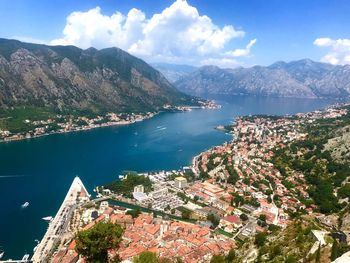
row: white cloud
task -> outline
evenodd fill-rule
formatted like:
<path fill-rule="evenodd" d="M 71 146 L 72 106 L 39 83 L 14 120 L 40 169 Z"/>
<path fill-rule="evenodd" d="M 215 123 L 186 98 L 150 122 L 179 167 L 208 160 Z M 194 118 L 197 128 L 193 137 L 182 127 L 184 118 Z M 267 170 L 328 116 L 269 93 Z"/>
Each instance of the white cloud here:
<path fill-rule="evenodd" d="M 324 62 L 330 63 L 335 65 L 338 64 L 350 64 L 350 39 L 340 39 L 334 40 L 330 38 L 319 38 L 314 41 L 314 45 L 321 47 L 326 47 L 330 49 L 328 53 L 321 59 Z"/>
<path fill-rule="evenodd" d="M 242 49 L 234 49 L 236 50 L 226 52 L 226 53 L 228 56 L 237 57 L 241 57 L 248 56 L 250 55 L 251 47 L 255 44 L 257 40 L 256 39 L 252 39 L 247 45 L 246 48 Z"/>
<path fill-rule="evenodd" d="M 11 38 L 11 39 L 15 39 L 23 42 L 33 43 L 42 44 L 48 44 L 46 40 L 36 38 L 25 36 L 14 36 L 12 37 Z"/>
<path fill-rule="evenodd" d="M 222 68 L 234 68 L 242 64 L 237 61 L 237 60 L 229 58 L 210 58 L 202 60 L 200 64 L 203 65 L 215 65 Z"/>
<path fill-rule="evenodd" d="M 202 64 L 210 58 L 213 62 L 217 61 L 228 60 L 232 57 L 236 57 L 249 56 L 251 47 L 255 44 L 256 39 L 251 40 L 249 44 L 243 49 L 238 49 L 231 51 L 227 51 L 228 45 L 232 44 L 232 40 L 244 37 L 245 32 L 237 29 L 232 25 L 218 26 L 207 15 L 200 15 L 196 8 L 188 4 L 186 0 L 176 0 L 173 4 L 166 8 L 161 12 L 153 15 L 149 18 L 140 10 L 133 8 L 125 15 L 117 11 L 110 16 L 104 15 L 99 7 L 94 8 L 85 12 L 74 12 L 69 15 L 63 32 L 63 37 L 58 39 L 52 40 L 50 43 L 54 45 L 74 45 L 84 48 L 92 47 L 101 48 L 115 46 L 119 47 L 135 55 L 150 61 L 181 62 L 181 63 Z"/>

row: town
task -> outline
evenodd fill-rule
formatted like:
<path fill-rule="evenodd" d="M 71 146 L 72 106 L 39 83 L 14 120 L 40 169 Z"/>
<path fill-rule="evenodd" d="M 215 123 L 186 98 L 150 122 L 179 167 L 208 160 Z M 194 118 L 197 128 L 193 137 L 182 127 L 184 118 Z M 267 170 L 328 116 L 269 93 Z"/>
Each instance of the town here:
<path fill-rule="evenodd" d="M 299 172 L 283 176 L 281 171 L 275 167 L 272 158 L 276 149 L 282 149 L 290 142 L 304 140 L 307 136 L 303 127 L 319 119 L 334 119 L 348 114 L 347 109 L 334 107 L 326 110 L 281 117 L 267 116 L 257 116 L 237 117 L 233 125 L 223 127 L 226 131 L 232 133 L 232 140 L 202 153 L 194 158 L 191 167 L 184 167 L 180 170 L 142 173 L 129 172 L 110 184 L 95 188 L 96 198 L 92 199 L 80 182 L 80 187 L 72 196 L 76 196 L 50 223 L 48 232 L 52 232 L 51 228 L 56 229 L 54 234 L 46 235 L 39 245 L 32 260 L 37 263 L 49 259 L 53 262 L 86 262 L 75 250 L 76 244 L 75 233 L 93 228 L 98 222 L 110 222 L 122 226 L 124 230 L 123 237 L 118 249 L 112 249 L 108 251 L 110 259 L 118 255 L 122 262 L 132 262 L 134 257 L 145 251 L 155 253 L 162 258 L 171 258 L 178 257 L 185 262 L 209 262 L 214 255 L 225 255 L 261 233 L 267 234 L 273 232 L 275 228 L 284 229 L 289 225 L 295 215 L 300 212 L 324 220 L 324 216 L 308 194 L 310 185 L 306 183 L 305 175 Z M 310 250 L 309 254 L 314 254 L 320 246 L 326 245 L 325 239 L 327 232 L 314 229 L 315 242 Z M 256 248 L 249 248 L 244 262 L 252 262 L 258 257 Z"/>

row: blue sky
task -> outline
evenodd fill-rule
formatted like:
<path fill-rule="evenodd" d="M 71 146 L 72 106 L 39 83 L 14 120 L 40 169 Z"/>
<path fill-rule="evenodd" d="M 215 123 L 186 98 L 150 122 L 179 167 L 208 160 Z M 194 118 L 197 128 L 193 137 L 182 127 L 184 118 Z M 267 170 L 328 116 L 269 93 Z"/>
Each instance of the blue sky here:
<path fill-rule="evenodd" d="M 350 5 L 348 0 L 231 0 L 224 1 L 202 0 L 172 0 L 99 0 L 56 0 L 52 1 L 42 0 L 0 0 L 0 37 L 52 44 L 72 44 L 84 48 L 91 46 L 99 48 L 117 46 L 150 62 L 164 62 L 199 65 L 214 64 L 225 67 L 248 66 L 258 64 L 267 65 L 279 60 L 289 61 L 305 58 L 337 64 L 350 64 Z"/>

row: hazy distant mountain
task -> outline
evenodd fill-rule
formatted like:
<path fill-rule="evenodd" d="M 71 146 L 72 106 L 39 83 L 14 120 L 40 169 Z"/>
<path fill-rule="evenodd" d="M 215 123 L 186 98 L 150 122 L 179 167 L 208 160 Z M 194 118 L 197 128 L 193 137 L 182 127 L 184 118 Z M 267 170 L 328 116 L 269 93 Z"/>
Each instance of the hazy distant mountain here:
<path fill-rule="evenodd" d="M 166 63 L 155 63 L 151 65 L 158 70 L 172 83 L 173 83 L 179 79 L 198 69 L 198 68 L 193 66 L 187 65 L 168 64 Z"/>
<path fill-rule="evenodd" d="M 72 46 L 52 46 L 24 43 L 14 40 L 0 39 L 0 109 L 26 105 L 51 108 L 57 110 L 72 110 L 88 112 L 103 112 L 107 111 L 122 112 L 137 112 L 161 109 L 164 104 L 181 105 L 191 103 L 192 98 L 180 92 L 159 72 L 143 61 L 118 48 L 110 48 L 99 50 L 91 48 L 85 50 Z"/>
<path fill-rule="evenodd" d="M 350 65 L 340 66 L 316 62 L 307 59 L 287 63 L 285 62 L 277 62 L 267 67 L 257 66 L 249 68 L 224 69 L 214 66 L 204 66 L 182 78 L 175 82 L 175 86 L 184 92 L 194 95 L 212 95 L 227 94 L 234 95 L 238 94 L 247 95 L 254 95 L 284 97 L 309 98 L 323 97 L 330 98 L 342 98 L 350 96 Z"/>

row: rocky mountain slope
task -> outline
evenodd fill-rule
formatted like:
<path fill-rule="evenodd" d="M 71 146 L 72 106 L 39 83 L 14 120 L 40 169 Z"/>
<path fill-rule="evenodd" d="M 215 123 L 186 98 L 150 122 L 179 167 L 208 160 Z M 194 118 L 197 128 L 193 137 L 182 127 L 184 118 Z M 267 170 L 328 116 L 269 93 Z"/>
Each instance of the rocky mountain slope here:
<path fill-rule="evenodd" d="M 257 66 L 249 68 L 224 69 L 214 66 L 204 66 L 182 78 L 174 83 L 180 90 L 189 94 L 198 95 L 216 95 L 220 94 L 239 95 L 237 94 L 246 95 L 268 96 L 281 97 L 314 98 L 342 98 L 350 96 L 350 65 L 338 66 L 317 62 L 307 59 L 287 63 L 285 62 L 277 62 L 267 67 Z"/>
<path fill-rule="evenodd" d="M 143 61 L 117 48 L 110 48 L 99 50 L 92 48 L 83 50 L 73 46 L 52 46 L 24 43 L 14 40 L 0 39 L 0 109 L 6 110 L 13 107 L 30 105 L 36 107 L 49 108 L 61 112 L 69 112 L 74 111 L 81 112 L 98 113 L 110 111 L 117 112 L 139 112 L 159 110 L 166 104 L 177 105 L 188 105 L 193 103 L 192 98 L 180 92 L 159 72 Z"/>
<path fill-rule="evenodd" d="M 187 65 L 182 65 L 163 63 L 153 63 L 155 64 L 151 64 L 154 68 L 158 70 L 172 83 L 176 82 L 176 81 L 185 76 L 186 76 L 191 73 L 198 69 L 198 68 L 193 66 Z"/>

